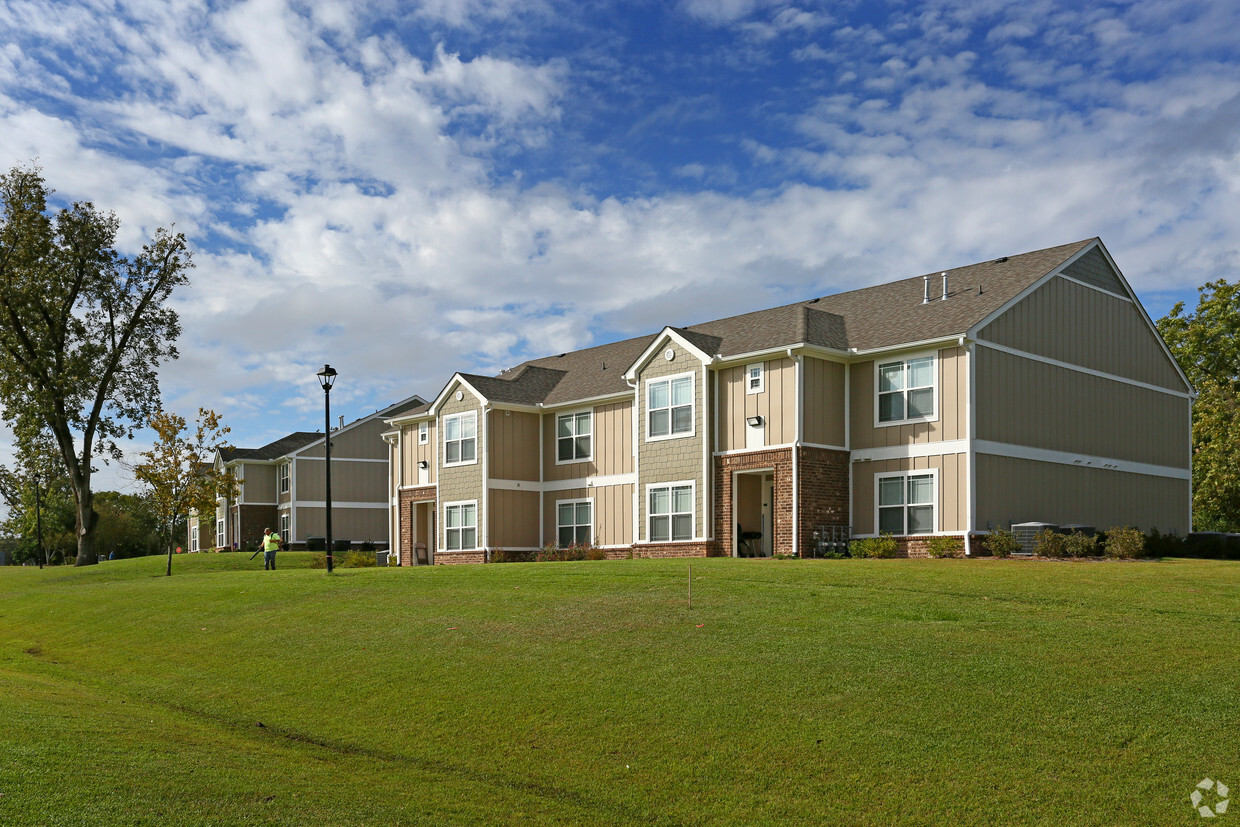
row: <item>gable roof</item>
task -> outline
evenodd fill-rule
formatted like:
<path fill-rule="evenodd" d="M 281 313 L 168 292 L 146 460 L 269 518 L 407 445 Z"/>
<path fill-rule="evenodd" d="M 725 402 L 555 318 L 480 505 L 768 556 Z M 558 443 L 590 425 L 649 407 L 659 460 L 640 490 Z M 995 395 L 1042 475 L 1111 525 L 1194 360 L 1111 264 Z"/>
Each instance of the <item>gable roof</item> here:
<path fill-rule="evenodd" d="M 318 432 L 294 432 L 259 448 L 221 448 L 220 452 L 222 459 L 226 462 L 237 460 L 274 460 L 286 455 L 322 438 L 322 434 Z"/>
<path fill-rule="evenodd" d="M 669 329 L 709 357 L 733 358 L 798 345 L 813 345 L 845 355 L 852 351 L 868 351 L 964 335 L 972 326 L 1001 309 L 1004 305 L 1091 246 L 1101 247 L 1101 242 L 1095 238 L 872 286 L 684 327 L 666 327 L 657 333 L 528 361 L 493 377 L 455 373 L 488 401 L 503 404 L 555 406 L 633 391 L 625 379 L 626 373 Z M 406 412 L 405 418 L 433 412 L 433 404 Z M 943 272 L 948 276 L 948 300 L 941 300 Z M 928 277 L 930 302 L 923 302 Z"/>

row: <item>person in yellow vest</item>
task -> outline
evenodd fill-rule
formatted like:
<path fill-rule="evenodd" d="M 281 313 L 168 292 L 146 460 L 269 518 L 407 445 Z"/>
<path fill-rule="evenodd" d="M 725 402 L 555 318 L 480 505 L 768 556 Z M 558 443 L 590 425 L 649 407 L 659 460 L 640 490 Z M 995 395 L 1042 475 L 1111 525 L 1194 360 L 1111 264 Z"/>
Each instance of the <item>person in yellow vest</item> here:
<path fill-rule="evenodd" d="M 276 553 L 279 549 L 281 544 L 281 537 L 276 533 L 272 532 L 270 528 L 265 528 L 262 541 L 262 545 L 264 552 L 264 570 L 275 570 L 275 563 Z"/>

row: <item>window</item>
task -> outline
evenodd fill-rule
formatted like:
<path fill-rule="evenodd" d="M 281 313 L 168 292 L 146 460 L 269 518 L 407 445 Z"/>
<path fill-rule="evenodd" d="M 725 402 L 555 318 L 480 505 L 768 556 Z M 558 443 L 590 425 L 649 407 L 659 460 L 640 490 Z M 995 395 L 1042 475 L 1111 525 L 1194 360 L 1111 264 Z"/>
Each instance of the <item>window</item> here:
<path fill-rule="evenodd" d="M 746 394 L 761 394 L 764 390 L 764 363 L 754 363 L 746 366 L 745 370 L 746 380 Z"/>
<path fill-rule="evenodd" d="M 693 374 L 685 375 L 650 381 L 647 386 L 648 431 L 647 439 L 667 438 L 683 435 L 690 435 L 694 433 L 693 410 Z"/>
<path fill-rule="evenodd" d="M 557 463 L 574 462 L 592 459 L 592 411 L 558 415 L 557 420 Z"/>
<path fill-rule="evenodd" d="M 429 436 L 429 422 L 420 422 L 418 425 L 418 444 L 423 445 L 428 444 Z"/>
<path fill-rule="evenodd" d="M 476 501 L 448 504 L 445 507 L 446 549 L 451 550 L 474 549 L 477 545 L 477 510 Z"/>
<path fill-rule="evenodd" d="M 290 518 L 289 514 L 285 513 L 280 516 L 280 527 L 279 531 L 282 542 L 287 544 L 289 541 L 289 534 Z"/>
<path fill-rule="evenodd" d="M 684 483 L 648 488 L 648 502 L 649 538 L 650 542 L 667 541 L 681 541 L 693 539 L 694 533 L 694 483 Z"/>
<path fill-rule="evenodd" d="M 190 547 L 191 551 L 195 552 L 199 551 L 199 529 L 196 525 L 191 528 L 191 542 Z"/>
<path fill-rule="evenodd" d="M 445 465 L 471 464 L 477 462 L 476 449 L 476 428 L 477 418 L 476 411 L 444 417 Z"/>
<path fill-rule="evenodd" d="M 225 521 L 222 519 L 217 520 L 216 533 L 216 548 L 222 548 L 225 544 Z"/>
<path fill-rule="evenodd" d="M 285 463 L 280 466 L 279 475 L 279 487 L 280 493 L 288 493 L 290 489 L 290 473 L 291 463 Z"/>
<path fill-rule="evenodd" d="M 882 424 L 915 420 L 927 420 L 935 418 L 935 356 L 926 356 L 877 364 L 878 380 L 878 390 L 877 421 Z"/>
<path fill-rule="evenodd" d="M 879 476 L 877 480 L 878 496 L 878 532 L 899 535 L 932 533 L 935 529 L 935 500 L 936 482 L 934 473 L 912 473 Z"/>
<path fill-rule="evenodd" d="M 574 501 L 558 501 L 557 506 L 557 533 L 558 545 L 563 548 L 576 544 L 589 544 L 593 542 L 592 523 L 592 500 L 576 500 Z"/>

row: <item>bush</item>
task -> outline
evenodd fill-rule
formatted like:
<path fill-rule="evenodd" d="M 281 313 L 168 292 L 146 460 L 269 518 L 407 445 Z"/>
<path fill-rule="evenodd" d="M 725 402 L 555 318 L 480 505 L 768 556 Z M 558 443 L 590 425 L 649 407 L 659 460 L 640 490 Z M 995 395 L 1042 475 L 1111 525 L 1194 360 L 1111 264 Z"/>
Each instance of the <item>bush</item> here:
<path fill-rule="evenodd" d="M 1034 552 L 1039 556 L 1057 559 L 1064 558 L 1067 554 L 1066 536 L 1050 529 L 1042 529 L 1034 537 Z"/>
<path fill-rule="evenodd" d="M 926 549 L 931 558 L 958 558 L 963 556 L 963 548 L 960 538 L 949 536 L 938 536 L 930 538 L 927 542 Z"/>
<path fill-rule="evenodd" d="M 879 537 L 854 540 L 850 544 L 850 554 L 856 558 L 875 558 L 884 559 L 896 557 L 898 550 L 897 541 L 889 534 L 884 534 Z"/>
<path fill-rule="evenodd" d="M 998 527 L 990 533 L 985 542 L 991 554 L 997 558 L 1007 558 L 1013 554 L 1021 552 L 1023 548 L 1013 532 Z"/>
<path fill-rule="evenodd" d="M 366 552 L 368 551 L 358 550 L 351 550 L 342 555 L 334 555 L 334 561 L 336 565 L 342 568 L 354 568 L 377 567 L 377 561 L 374 551 Z"/>
<path fill-rule="evenodd" d="M 1073 532 L 1064 538 L 1065 548 L 1067 555 L 1076 558 L 1095 557 L 1098 553 L 1098 544 L 1095 536 L 1079 532 Z"/>
<path fill-rule="evenodd" d="M 566 547 L 560 547 L 554 544 L 549 544 L 534 552 L 533 557 L 534 562 L 557 562 L 607 559 L 605 551 L 590 543 L 575 543 Z"/>
<path fill-rule="evenodd" d="M 1156 526 L 1146 538 L 1146 552 L 1148 556 L 1157 558 L 1190 556 L 1187 550 L 1187 539 L 1174 535 L 1162 535 Z"/>
<path fill-rule="evenodd" d="M 491 563 L 531 562 L 535 553 L 527 551 L 514 551 L 501 548 L 491 549 L 490 556 Z"/>
<path fill-rule="evenodd" d="M 1112 559 L 1132 559 L 1145 557 L 1145 537 L 1138 529 L 1130 527 L 1108 529 L 1106 533 L 1104 548 L 1105 556 Z"/>

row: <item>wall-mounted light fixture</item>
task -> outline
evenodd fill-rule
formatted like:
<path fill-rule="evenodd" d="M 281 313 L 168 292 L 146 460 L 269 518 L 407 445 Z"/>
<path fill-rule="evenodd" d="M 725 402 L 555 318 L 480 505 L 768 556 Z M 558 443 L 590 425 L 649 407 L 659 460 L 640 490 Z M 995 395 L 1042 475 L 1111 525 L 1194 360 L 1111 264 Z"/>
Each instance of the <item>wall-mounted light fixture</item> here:
<path fill-rule="evenodd" d="M 421 470 L 425 470 L 428 469 L 429 465 L 428 461 L 424 460 L 420 460 L 422 461 L 418 461 L 417 467 Z"/>
<path fill-rule="evenodd" d="M 754 427 L 758 427 L 762 426 L 763 422 L 763 416 L 752 416 L 746 418 L 747 425 Z"/>

